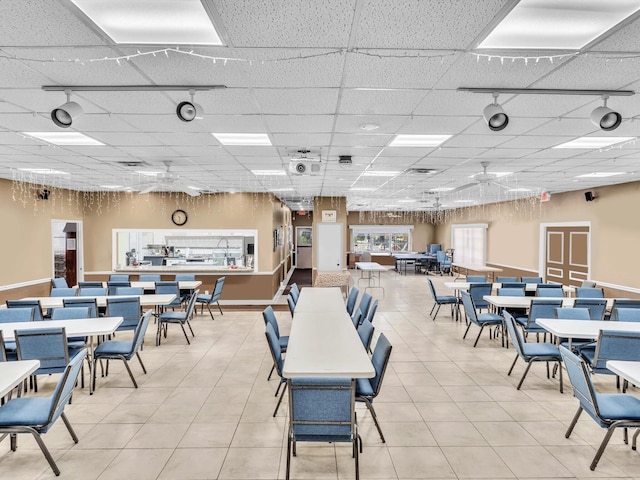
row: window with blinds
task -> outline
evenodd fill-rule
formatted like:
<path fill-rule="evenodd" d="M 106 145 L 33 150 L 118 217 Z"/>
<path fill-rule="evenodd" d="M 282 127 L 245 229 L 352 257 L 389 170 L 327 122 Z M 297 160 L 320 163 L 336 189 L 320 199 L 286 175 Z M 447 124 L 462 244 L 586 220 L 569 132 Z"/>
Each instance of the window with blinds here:
<path fill-rule="evenodd" d="M 485 265 L 486 261 L 486 235 L 488 224 L 467 224 L 465 225 L 452 225 L 451 230 L 452 247 L 454 250 L 454 262 L 463 264 Z"/>

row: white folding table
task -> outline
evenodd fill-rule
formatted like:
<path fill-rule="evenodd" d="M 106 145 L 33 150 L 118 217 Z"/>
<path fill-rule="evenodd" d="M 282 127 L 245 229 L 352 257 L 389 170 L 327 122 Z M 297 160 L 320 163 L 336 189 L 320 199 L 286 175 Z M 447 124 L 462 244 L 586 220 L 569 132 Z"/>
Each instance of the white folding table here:
<path fill-rule="evenodd" d="M 571 343 L 572 339 L 597 339 L 601 330 L 631 331 L 640 333 L 640 322 L 607 321 L 585 320 L 555 319 L 549 318 L 536 319 L 536 323 L 557 337 L 569 339 L 569 348 L 571 348 Z"/>
<path fill-rule="evenodd" d="M 18 361 L 0 362 L 0 398 L 3 397 L 11 391 L 32 373 L 40 367 L 40 360 L 24 360 L 22 361 Z"/>
<path fill-rule="evenodd" d="M 305 287 L 301 289 L 295 309 L 295 314 L 302 313 L 333 312 L 346 312 L 346 307 L 341 288 L 339 287 Z"/>
<path fill-rule="evenodd" d="M 636 361 L 609 360 L 606 363 L 607 370 L 608 369 L 632 383 L 637 385 L 640 384 L 640 362 Z"/>
<path fill-rule="evenodd" d="M 500 268 L 495 267 L 491 267 L 484 265 L 472 264 L 468 264 L 453 262 L 452 264 L 452 268 L 458 268 L 458 275 L 455 279 L 459 278 L 462 273 L 461 270 L 465 270 L 465 276 L 467 276 L 470 271 L 481 273 L 490 273 L 493 280 L 494 273 L 498 273 L 504 271 Z"/>
<path fill-rule="evenodd" d="M 383 266 L 375 262 L 356 262 L 355 265 L 356 269 L 361 270 L 361 276 L 358 280 L 358 286 L 361 279 L 368 280 L 368 286 L 364 290 L 366 291 L 372 288 L 377 288 L 381 289 L 384 295 L 385 291 L 383 286 L 381 284 L 381 272 L 389 270 L 390 267 Z M 373 273 L 377 272 L 377 286 L 376 283 L 376 277 Z M 366 273 L 366 276 L 363 275 Z"/>
<path fill-rule="evenodd" d="M 21 300 L 39 300 L 43 309 L 56 308 L 62 308 L 64 305 L 64 299 L 95 298 L 97 302 L 98 307 L 106 307 L 108 298 L 117 298 L 138 297 L 140 300 L 140 305 L 144 307 L 147 306 L 166 306 L 176 299 L 176 294 L 145 294 L 141 295 L 104 296 L 86 297 L 73 296 L 67 297 L 26 297 Z"/>

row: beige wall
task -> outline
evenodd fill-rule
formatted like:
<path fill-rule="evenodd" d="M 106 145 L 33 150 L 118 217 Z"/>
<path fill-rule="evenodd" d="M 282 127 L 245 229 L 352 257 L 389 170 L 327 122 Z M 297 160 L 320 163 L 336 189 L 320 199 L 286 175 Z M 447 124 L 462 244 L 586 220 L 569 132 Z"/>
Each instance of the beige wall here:
<path fill-rule="evenodd" d="M 450 242 L 450 227 L 452 223 L 489 223 L 487 259 L 488 263 L 511 266 L 534 271 L 538 271 L 540 225 L 544 223 L 575 222 L 591 222 L 591 278 L 598 282 L 640 288 L 640 256 L 637 252 L 640 244 L 640 215 L 636 212 L 640 202 L 640 181 L 615 186 L 590 189 L 598 198 L 590 203 L 585 201 L 584 190 L 553 195 L 547 203 L 511 202 L 461 210 L 451 215 L 436 227 L 436 239 L 447 246 Z"/>

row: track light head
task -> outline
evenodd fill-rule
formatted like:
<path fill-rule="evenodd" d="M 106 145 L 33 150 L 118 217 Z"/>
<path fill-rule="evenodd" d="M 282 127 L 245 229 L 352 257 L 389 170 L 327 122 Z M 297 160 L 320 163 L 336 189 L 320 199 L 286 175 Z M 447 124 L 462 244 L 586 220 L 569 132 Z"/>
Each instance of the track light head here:
<path fill-rule="evenodd" d="M 84 114 L 82 107 L 76 102 L 69 101 L 64 104 L 56 108 L 51 111 L 51 119 L 58 127 L 69 128 L 77 118 Z"/>
<path fill-rule="evenodd" d="M 181 121 L 188 122 L 195 120 L 199 120 L 203 119 L 203 109 L 199 104 L 192 102 L 185 101 L 178 104 L 176 111 L 177 116 Z"/>
<path fill-rule="evenodd" d="M 486 106 L 483 112 L 483 116 L 490 130 L 495 131 L 500 131 L 504 129 L 508 125 L 509 119 L 508 115 L 504 111 L 502 107 L 497 102 L 497 96 L 498 95 L 494 94 L 494 103 L 490 104 Z"/>
<path fill-rule="evenodd" d="M 600 106 L 593 110 L 590 116 L 590 121 L 601 129 L 605 131 L 611 131 L 617 128 L 620 124 L 622 120 L 620 113 L 616 112 L 609 108 L 605 106 Z"/>

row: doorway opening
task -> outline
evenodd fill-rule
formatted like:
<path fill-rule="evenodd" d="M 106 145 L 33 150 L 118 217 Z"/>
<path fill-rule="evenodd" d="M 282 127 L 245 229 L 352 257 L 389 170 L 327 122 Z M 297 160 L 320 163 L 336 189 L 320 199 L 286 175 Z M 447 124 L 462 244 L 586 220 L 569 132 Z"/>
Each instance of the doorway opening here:
<path fill-rule="evenodd" d="M 82 240 L 82 222 L 78 221 L 64 220 L 52 220 L 51 231 L 51 236 L 53 256 L 52 278 L 65 278 L 69 286 L 75 285 L 80 281 L 84 280 L 84 274 Z"/>

